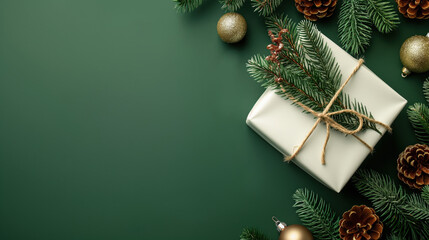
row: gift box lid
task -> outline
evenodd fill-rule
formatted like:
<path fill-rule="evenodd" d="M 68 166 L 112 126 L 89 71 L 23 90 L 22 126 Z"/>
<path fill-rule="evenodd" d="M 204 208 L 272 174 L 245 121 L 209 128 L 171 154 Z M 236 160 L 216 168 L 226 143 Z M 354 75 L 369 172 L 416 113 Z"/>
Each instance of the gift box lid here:
<path fill-rule="evenodd" d="M 321 154 L 326 135 L 326 128 L 325 124 L 319 124 L 315 131 L 311 136 L 300 153 L 293 161 L 297 165 L 319 181 L 335 191 L 340 192 L 371 151 L 368 148 L 352 136 L 347 136 L 337 131 L 333 130 L 326 149 L 326 165 L 321 165 Z M 267 89 L 262 95 L 252 109 L 247 118 L 246 124 L 284 155 L 291 155 L 309 132 L 316 120 L 313 115 L 304 113 L 302 108 L 292 105 L 292 102 L 281 97 L 272 89 Z M 405 99 L 392 89 L 366 66 L 362 66 L 343 90 L 352 98 L 364 104 L 376 120 L 384 123 L 390 126 L 407 103 Z M 359 62 L 324 35 L 325 42 L 331 49 L 340 67 L 342 74 L 343 83 Z M 381 134 L 369 129 L 356 134 L 373 148 L 387 130 L 379 126 L 378 128 Z"/>

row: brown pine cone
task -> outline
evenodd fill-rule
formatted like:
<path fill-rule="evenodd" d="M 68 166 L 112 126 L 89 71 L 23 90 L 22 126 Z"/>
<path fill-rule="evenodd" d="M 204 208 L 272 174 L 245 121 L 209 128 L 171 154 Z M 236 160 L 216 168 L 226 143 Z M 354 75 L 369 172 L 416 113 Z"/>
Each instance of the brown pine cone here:
<path fill-rule="evenodd" d="M 353 206 L 352 209 L 344 213 L 343 217 L 340 221 L 340 226 L 339 230 L 341 239 L 346 240 L 375 240 L 380 239 L 383 229 L 383 224 L 379 218 L 376 214 L 374 209 L 363 205 L 360 206 Z"/>
<path fill-rule="evenodd" d="M 337 0 L 295 0 L 295 4 L 298 11 L 302 13 L 303 13 L 305 18 L 312 21 L 316 21 L 319 19 L 332 16 L 332 14 L 333 14 L 337 4 Z"/>
<path fill-rule="evenodd" d="M 396 0 L 396 1 L 398 5 L 399 12 L 403 14 L 405 17 L 413 19 L 415 18 L 418 19 L 429 19 L 429 0 Z"/>
<path fill-rule="evenodd" d="M 400 154 L 397 160 L 397 165 L 398 175 L 399 179 L 405 183 L 412 188 L 416 189 L 420 189 L 426 185 L 429 185 L 429 146 L 422 144 L 414 144 L 416 145 L 409 146 Z"/>

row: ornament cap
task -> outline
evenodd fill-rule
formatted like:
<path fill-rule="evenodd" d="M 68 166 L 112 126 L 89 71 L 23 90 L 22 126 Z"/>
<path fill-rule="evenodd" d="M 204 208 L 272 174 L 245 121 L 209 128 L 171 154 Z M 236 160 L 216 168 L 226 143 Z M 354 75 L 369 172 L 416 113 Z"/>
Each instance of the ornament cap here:
<path fill-rule="evenodd" d="M 287 226 L 287 224 L 278 220 L 274 215 L 272 218 L 272 219 L 275 223 L 276 227 L 279 232 L 282 232 Z"/>
<path fill-rule="evenodd" d="M 411 74 L 411 71 L 405 67 L 403 67 L 402 70 L 402 74 L 401 74 L 403 78 L 405 78 Z"/>

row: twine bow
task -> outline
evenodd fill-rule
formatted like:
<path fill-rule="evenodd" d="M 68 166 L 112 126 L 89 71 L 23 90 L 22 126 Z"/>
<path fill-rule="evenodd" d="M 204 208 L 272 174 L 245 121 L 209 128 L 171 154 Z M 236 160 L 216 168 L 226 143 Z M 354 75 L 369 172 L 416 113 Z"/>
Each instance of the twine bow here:
<path fill-rule="evenodd" d="M 357 136 L 355 134 L 360 132 L 363 128 L 364 120 L 377 124 L 385 128 L 390 132 L 393 130 L 387 125 L 381 122 L 377 121 L 362 114 L 354 110 L 349 109 L 345 109 L 333 112 L 329 112 L 329 111 L 333 104 L 339 96 L 343 89 L 364 63 L 364 59 L 360 59 L 356 67 L 348 78 L 341 86 L 330 101 L 323 111 L 324 112 L 317 112 L 297 100 L 291 96 L 289 97 L 292 101 L 300 106 L 305 110 L 315 116 L 317 120 L 303 141 L 295 152 L 290 156 L 285 156 L 285 161 L 290 161 L 296 157 L 303 147 L 318 125 L 320 123 L 323 121 L 326 125 L 327 132 L 325 141 L 323 147 L 321 160 L 323 165 L 327 164 L 326 163 L 325 158 L 325 153 L 327 144 L 329 140 L 331 127 L 343 133 L 348 134 L 353 136 L 370 149 L 371 153 L 373 150 L 373 148 L 367 144 L 367 143 Z M 355 115 L 359 119 L 359 124 L 357 128 L 353 130 L 348 129 L 343 126 L 334 120 L 332 116 L 341 114 L 343 113 L 347 113 Z M 287 92 L 283 88 L 282 89 L 283 92 Z"/>

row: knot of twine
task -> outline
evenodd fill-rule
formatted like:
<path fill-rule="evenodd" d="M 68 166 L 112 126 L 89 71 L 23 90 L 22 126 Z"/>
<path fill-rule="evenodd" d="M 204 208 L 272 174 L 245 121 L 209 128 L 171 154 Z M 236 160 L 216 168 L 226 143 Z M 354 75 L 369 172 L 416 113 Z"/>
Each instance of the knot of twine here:
<path fill-rule="evenodd" d="M 328 104 L 322 112 L 317 112 L 297 100 L 291 96 L 289 97 L 292 101 L 300 106 L 305 110 L 315 116 L 317 120 L 301 144 L 295 152 L 290 156 L 285 156 L 285 161 L 290 161 L 296 157 L 303 147 L 318 125 L 320 123 L 323 121 L 326 125 L 327 132 L 325 141 L 323 146 L 321 163 L 324 165 L 326 164 L 325 157 L 325 153 L 327 144 L 329 140 L 331 127 L 345 134 L 351 135 L 353 136 L 367 147 L 372 153 L 373 148 L 367 144 L 367 143 L 357 136 L 355 134 L 360 132 L 363 128 L 364 120 L 377 124 L 387 129 L 390 133 L 392 130 L 389 126 L 383 123 L 370 118 L 365 115 L 358 112 L 354 110 L 349 109 L 345 109 L 333 112 L 329 112 L 329 111 L 333 104 L 339 96 L 343 89 L 364 63 L 364 59 L 360 59 L 356 67 L 348 78 L 341 86 L 332 98 Z M 355 115 L 359 119 L 359 124 L 357 128 L 352 130 L 346 128 L 334 120 L 332 116 L 341 114 L 343 113 L 347 113 Z M 287 92 L 283 88 L 282 89 L 283 92 Z"/>

